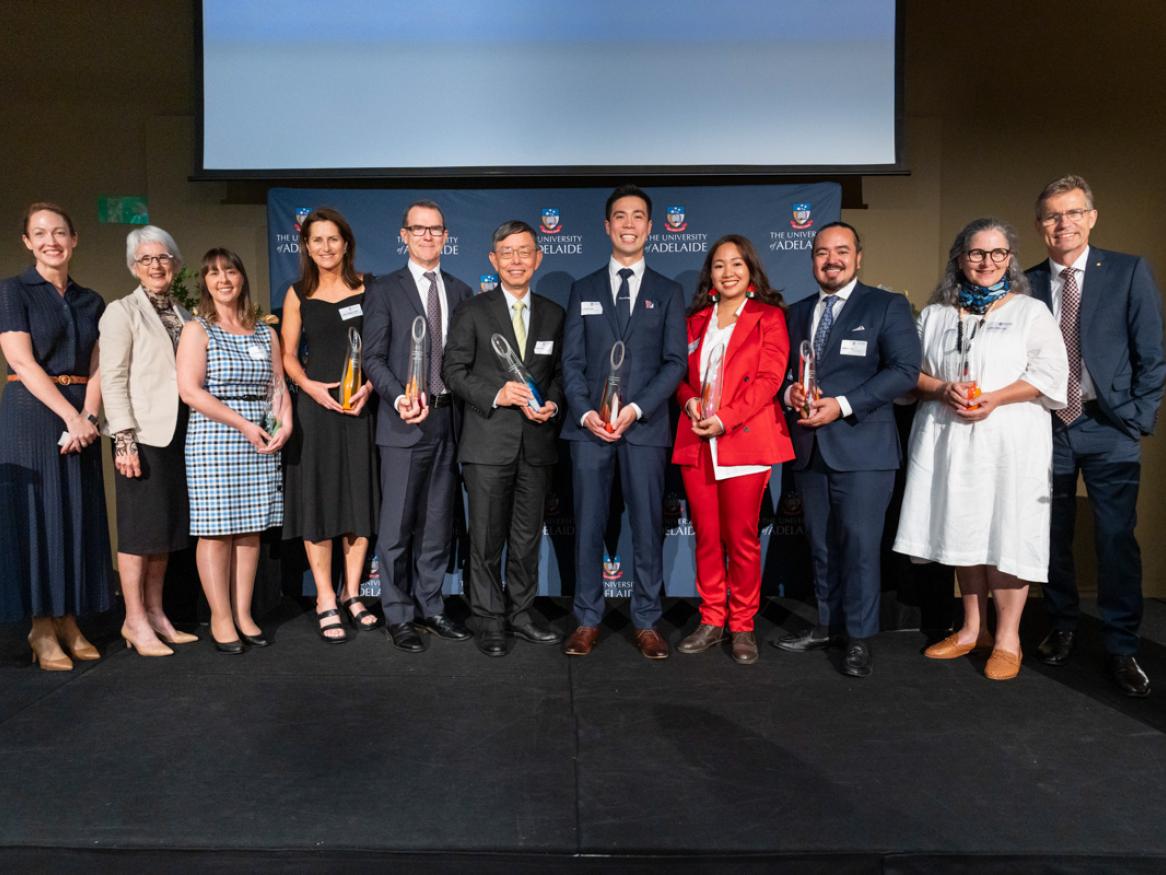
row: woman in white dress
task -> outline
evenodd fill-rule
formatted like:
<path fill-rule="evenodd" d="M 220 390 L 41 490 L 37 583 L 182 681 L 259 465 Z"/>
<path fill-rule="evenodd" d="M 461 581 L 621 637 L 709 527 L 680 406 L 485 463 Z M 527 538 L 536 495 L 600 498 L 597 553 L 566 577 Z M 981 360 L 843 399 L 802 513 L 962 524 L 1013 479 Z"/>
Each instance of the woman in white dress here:
<path fill-rule="evenodd" d="M 1018 266 L 1015 230 L 996 219 L 977 219 L 956 236 L 944 275 L 918 321 L 924 356 L 916 391 L 920 401 L 910 436 L 905 495 L 894 550 L 917 558 L 956 566 L 964 611 L 960 630 L 924 651 L 930 659 L 954 659 L 976 650 L 992 649 L 984 672 L 989 679 L 1006 680 L 1018 675 L 1022 657 L 1018 628 L 1031 581 L 1046 582 L 1049 550 L 1052 443 L 1049 411 L 1066 405 L 1067 358 L 1060 330 L 1046 306 L 1031 297 L 1025 276 Z M 995 640 L 986 627 L 988 592 L 993 593 L 997 616 Z"/>

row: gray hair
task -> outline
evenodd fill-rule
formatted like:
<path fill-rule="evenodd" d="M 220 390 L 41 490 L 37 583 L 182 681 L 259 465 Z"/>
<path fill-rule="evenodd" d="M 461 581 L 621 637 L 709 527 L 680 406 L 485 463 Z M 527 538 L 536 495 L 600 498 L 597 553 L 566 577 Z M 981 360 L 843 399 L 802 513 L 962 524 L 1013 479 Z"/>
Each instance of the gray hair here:
<path fill-rule="evenodd" d="M 138 249 L 145 244 L 155 243 L 163 245 L 174 260 L 175 275 L 180 271 L 184 263 L 181 253 L 175 240 L 168 232 L 156 226 L 150 225 L 145 225 L 130 231 L 126 240 L 126 250 L 127 266 L 131 274 L 136 277 L 135 266 Z"/>
<path fill-rule="evenodd" d="M 928 303 L 957 306 L 962 275 L 959 265 L 959 257 L 965 253 L 971 238 L 982 231 L 996 230 L 1005 236 L 1011 255 L 1006 275 L 1011 285 L 1011 293 L 1030 296 L 1031 292 L 1026 276 L 1019 266 L 1018 238 L 1014 227 L 996 218 L 979 218 L 966 225 L 957 235 L 951 247 L 945 270 Z"/>
<path fill-rule="evenodd" d="M 527 223 L 521 220 L 510 220 L 499 225 L 492 234 L 492 248 L 496 248 L 501 241 L 510 236 L 517 234 L 525 233 L 530 235 L 537 247 L 537 235 L 534 229 Z"/>
<path fill-rule="evenodd" d="M 1093 193 L 1087 181 L 1082 176 L 1070 174 L 1058 178 L 1048 183 L 1041 192 L 1035 203 L 1035 214 L 1038 221 L 1042 215 L 1044 202 L 1052 197 L 1075 190 L 1081 190 L 1090 210 L 1095 208 Z"/>

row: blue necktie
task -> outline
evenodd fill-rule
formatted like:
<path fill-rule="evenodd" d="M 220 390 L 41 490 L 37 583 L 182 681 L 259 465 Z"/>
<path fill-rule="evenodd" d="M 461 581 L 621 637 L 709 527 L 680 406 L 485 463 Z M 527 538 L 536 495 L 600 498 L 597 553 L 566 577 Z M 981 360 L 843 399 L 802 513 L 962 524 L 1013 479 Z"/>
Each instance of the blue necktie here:
<path fill-rule="evenodd" d="M 617 272 L 621 279 L 616 298 L 616 305 L 617 319 L 621 335 L 625 334 L 631 317 L 631 296 L 629 279 L 635 272 L 629 268 L 622 268 Z"/>
<path fill-rule="evenodd" d="M 834 320 L 834 304 L 837 299 L 836 295 L 825 296 L 825 309 L 821 317 L 813 338 L 813 347 L 816 360 L 820 360 L 824 352 L 828 336 Z"/>

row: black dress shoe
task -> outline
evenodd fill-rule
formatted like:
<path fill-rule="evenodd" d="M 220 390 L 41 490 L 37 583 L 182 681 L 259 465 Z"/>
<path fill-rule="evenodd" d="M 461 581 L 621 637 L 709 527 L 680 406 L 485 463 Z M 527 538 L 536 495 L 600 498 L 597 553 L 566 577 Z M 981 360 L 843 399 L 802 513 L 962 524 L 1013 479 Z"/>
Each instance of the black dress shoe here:
<path fill-rule="evenodd" d="M 244 649 L 242 641 L 237 639 L 233 641 L 225 642 L 220 642 L 215 639 L 211 636 L 214 645 L 217 652 L 226 655 L 243 655 Z"/>
<path fill-rule="evenodd" d="M 410 653 L 419 653 L 425 651 L 425 645 L 412 622 L 405 622 L 388 626 L 387 631 L 393 646 L 399 650 Z"/>
<path fill-rule="evenodd" d="M 870 676 L 872 668 L 871 652 L 867 641 L 860 639 L 850 639 L 842 665 L 843 674 L 853 677 L 860 678 Z"/>
<path fill-rule="evenodd" d="M 472 634 L 463 626 L 443 614 L 439 614 L 431 617 L 417 619 L 414 624 L 418 631 L 426 632 L 447 640 L 461 641 L 468 640 Z"/>
<path fill-rule="evenodd" d="M 247 645 L 260 648 L 269 646 L 269 641 L 261 634 L 253 636 L 240 633 L 241 640 L 247 644 Z"/>
<path fill-rule="evenodd" d="M 546 645 L 557 645 L 563 640 L 563 636 L 557 631 L 541 626 L 532 620 L 528 619 L 511 625 L 511 630 L 515 636 L 531 643 Z"/>
<path fill-rule="evenodd" d="M 1068 660 L 1072 650 L 1074 641 L 1074 632 L 1052 629 L 1037 647 L 1038 658 L 1042 663 L 1055 666 L 1062 665 Z"/>
<path fill-rule="evenodd" d="M 478 649 L 484 654 L 490 657 L 502 657 L 507 655 L 506 637 L 504 631 L 497 628 L 478 632 L 475 638 Z"/>
<path fill-rule="evenodd" d="M 822 649 L 839 642 L 840 636 L 830 634 L 826 628 L 821 626 L 815 626 L 803 632 L 783 635 L 776 639 L 770 641 L 773 647 L 790 652 L 804 652 L 814 649 Z"/>
<path fill-rule="evenodd" d="M 1149 678 L 1139 665 L 1135 656 L 1129 655 L 1124 656 L 1111 654 L 1108 658 L 1108 665 L 1111 676 L 1118 687 L 1127 695 L 1133 697 L 1147 697 L 1151 690 Z"/>

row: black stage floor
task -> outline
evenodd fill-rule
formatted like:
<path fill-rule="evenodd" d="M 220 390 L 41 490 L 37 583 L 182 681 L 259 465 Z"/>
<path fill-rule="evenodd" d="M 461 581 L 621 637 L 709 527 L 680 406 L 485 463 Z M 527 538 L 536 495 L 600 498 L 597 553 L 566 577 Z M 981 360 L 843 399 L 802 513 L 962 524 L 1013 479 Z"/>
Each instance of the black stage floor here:
<path fill-rule="evenodd" d="M 554 649 L 518 642 L 506 659 L 487 659 L 470 643 L 435 642 L 420 657 L 395 652 L 379 632 L 333 648 L 316 639 L 310 618 L 289 603 L 266 625 L 275 645 L 232 658 L 217 655 L 206 640 L 166 659 L 141 659 L 110 636 L 99 639 L 107 658 L 67 674 L 30 669 L 21 628 L 0 629 L 0 871 L 292 871 L 539 872 L 554 871 L 1109 872 L 1166 872 L 1166 602 L 1148 602 L 1144 664 L 1158 688 L 1149 700 L 1124 699 L 1102 673 L 1098 623 L 1089 620 L 1071 665 L 1053 670 L 1030 660 L 1014 683 L 989 683 L 977 658 L 938 664 L 922 658 L 920 633 L 887 633 L 876 639 L 874 675 L 858 682 L 838 674 L 839 653 L 785 654 L 764 645 L 760 663 L 742 668 L 721 651 L 651 663 L 636 654 L 624 614 L 615 615 L 592 657 L 569 660 Z M 807 606 L 774 600 L 758 627 L 762 639 L 801 625 Z M 689 603 L 672 603 L 665 624 L 673 643 L 695 620 Z M 1030 652 L 1045 627 L 1035 602 L 1025 622 Z M 556 626 L 570 625 L 563 604 L 539 604 Z"/>

